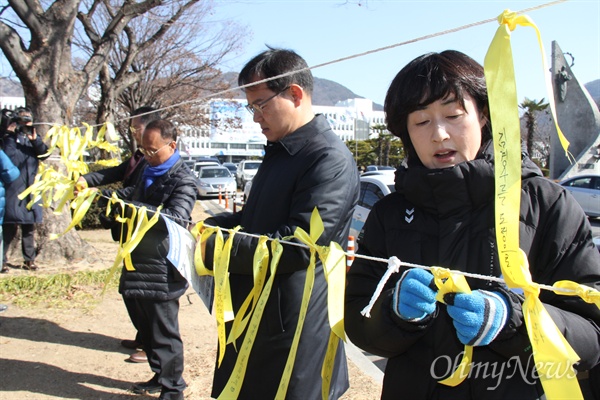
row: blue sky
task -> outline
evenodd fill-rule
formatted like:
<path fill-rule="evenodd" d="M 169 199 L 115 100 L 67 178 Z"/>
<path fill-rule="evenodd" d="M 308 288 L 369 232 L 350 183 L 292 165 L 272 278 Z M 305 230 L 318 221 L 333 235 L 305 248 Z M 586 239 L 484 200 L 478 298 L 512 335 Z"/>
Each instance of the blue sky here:
<path fill-rule="evenodd" d="M 307 0 L 252 1 L 216 0 L 214 19 L 231 19 L 247 27 L 251 33 L 241 54 L 224 64 L 224 71 L 239 71 L 248 60 L 266 48 L 265 44 L 293 49 L 306 59 L 309 66 L 313 66 L 496 17 L 506 9 L 516 11 L 548 4 L 543 1 L 465 1 Z M 358 94 L 382 105 L 389 84 L 398 71 L 412 59 L 427 52 L 454 49 L 464 52 L 483 64 L 484 56 L 499 25 L 496 21 L 479 26 L 314 69 L 314 76 L 336 81 Z M 570 0 L 526 13 L 540 29 L 548 69 L 550 66 L 552 41 L 556 41 L 562 50 L 574 56 L 573 72 L 581 84 L 600 79 L 600 0 Z M 534 28 L 518 27 L 512 34 L 512 44 L 519 100 L 548 98 L 543 78 L 543 68 Z"/>

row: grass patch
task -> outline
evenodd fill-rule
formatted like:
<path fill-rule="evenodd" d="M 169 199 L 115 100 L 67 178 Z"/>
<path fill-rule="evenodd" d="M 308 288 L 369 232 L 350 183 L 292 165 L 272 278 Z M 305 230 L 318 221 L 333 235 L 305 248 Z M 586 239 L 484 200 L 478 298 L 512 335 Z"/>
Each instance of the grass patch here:
<path fill-rule="evenodd" d="M 43 276 L 22 276 L 0 279 L 0 301 L 9 302 L 20 308 L 30 308 L 41 305 L 53 308 L 80 308 L 92 307 L 101 300 L 101 293 L 104 288 L 109 289 L 118 287 L 120 269 L 111 276 L 109 268 L 105 270 L 88 272 L 79 272 L 72 274 L 63 273 Z"/>

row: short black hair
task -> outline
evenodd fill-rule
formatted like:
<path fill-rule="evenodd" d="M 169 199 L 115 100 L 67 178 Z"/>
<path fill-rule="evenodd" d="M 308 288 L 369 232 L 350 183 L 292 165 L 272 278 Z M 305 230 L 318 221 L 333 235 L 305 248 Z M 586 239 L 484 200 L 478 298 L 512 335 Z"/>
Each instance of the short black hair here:
<path fill-rule="evenodd" d="M 151 129 L 160 131 L 161 137 L 166 140 L 173 141 L 177 142 L 177 131 L 174 125 L 169 121 L 161 119 L 157 119 L 148 123 L 145 128 L 147 130 Z"/>
<path fill-rule="evenodd" d="M 470 57 L 463 53 L 453 50 L 447 50 L 440 53 L 428 53 L 418 57 L 402 68 L 393 80 L 387 92 L 384 104 L 387 128 L 390 132 L 401 139 L 404 145 L 409 165 L 420 162 L 408 134 L 407 123 L 408 115 L 413 112 L 438 100 L 443 99 L 450 95 L 454 95 L 457 101 L 464 107 L 464 93 L 469 94 L 475 103 L 478 110 L 487 118 L 487 122 L 482 131 L 482 146 L 493 138 L 489 116 L 488 96 L 483 67 Z"/>
<path fill-rule="evenodd" d="M 307 94 L 312 95 L 314 84 L 313 76 L 305 60 L 292 50 L 267 47 L 269 49 L 252 58 L 243 68 L 238 77 L 238 84 L 241 86 L 260 80 L 266 79 L 293 71 L 299 71 L 299 72 L 266 82 L 267 87 L 274 92 L 281 92 L 292 84 L 298 84 Z"/>

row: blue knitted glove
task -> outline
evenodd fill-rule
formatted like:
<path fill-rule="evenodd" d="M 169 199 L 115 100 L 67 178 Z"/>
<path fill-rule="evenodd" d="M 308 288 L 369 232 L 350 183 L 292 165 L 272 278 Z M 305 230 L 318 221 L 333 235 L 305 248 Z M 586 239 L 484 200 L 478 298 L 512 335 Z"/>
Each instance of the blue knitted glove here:
<path fill-rule="evenodd" d="M 505 296 L 497 292 L 492 292 L 481 290 L 474 290 L 470 294 L 460 293 L 450 293 L 444 296 L 444 300 L 447 305 L 447 312 L 453 320 L 453 324 L 457 332 L 458 337 L 461 342 L 466 345 L 477 346 L 483 346 L 487 345 L 493 341 L 506 323 L 508 318 L 509 304 Z"/>
<path fill-rule="evenodd" d="M 392 308 L 396 315 L 405 320 L 412 322 L 418 322 L 434 312 L 436 308 L 436 295 L 437 289 L 434 283 L 434 279 L 432 274 L 424 269 L 414 268 L 406 271 L 397 283 L 394 292 L 392 302 Z"/>

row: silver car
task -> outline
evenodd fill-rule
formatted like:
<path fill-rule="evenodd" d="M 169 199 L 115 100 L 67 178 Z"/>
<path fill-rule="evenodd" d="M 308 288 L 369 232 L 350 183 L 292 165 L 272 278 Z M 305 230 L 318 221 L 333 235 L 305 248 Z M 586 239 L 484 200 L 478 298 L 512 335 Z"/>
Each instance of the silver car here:
<path fill-rule="evenodd" d="M 204 166 L 198 170 L 198 181 L 197 179 L 198 194 L 199 198 L 213 196 L 211 197 L 218 196 L 220 192 L 222 196 L 229 195 L 231 198 L 237 191 L 235 179 L 227 168 L 222 166 Z"/>
<path fill-rule="evenodd" d="M 394 170 L 376 171 L 364 173 L 360 178 L 360 190 L 358 202 L 354 210 L 349 235 L 354 237 L 358 244 L 363 237 L 363 227 L 369 214 L 371 209 L 376 202 L 387 195 L 395 191 Z"/>
<path fill-rule="evenodd" d="M 569 191 L 580 205 L 587 216 L 597 218 L 595 217 L 600 217 L 600 175 L 580 175 L 578 176 L 572 177 L 560 182 L 560 185 Z"/>

